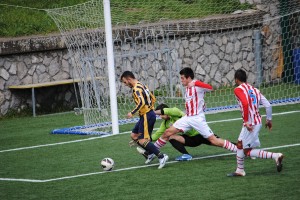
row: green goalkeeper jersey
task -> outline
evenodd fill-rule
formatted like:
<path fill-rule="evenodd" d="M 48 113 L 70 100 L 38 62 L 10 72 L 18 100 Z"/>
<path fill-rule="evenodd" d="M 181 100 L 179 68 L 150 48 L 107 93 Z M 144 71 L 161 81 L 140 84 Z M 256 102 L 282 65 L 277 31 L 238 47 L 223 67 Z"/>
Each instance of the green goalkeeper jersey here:
<path fill-rule="evenodd" d="M 185 115 L 181 110 L 175 107 L 171 108 L 164 108 L 163 110 L 165 115 L 168 115 L 170 119 L 168 120 L 163 120 L 163 121 L 160 126 L 158 130 L 151 136 L 152 140 L 156 140 L 164 133 L 166 129 L 173 125 L 176 121 Z M 199 134 L 196 130 L 192 129 L 186 132 L 185 133 L 185 134 L 190 136 L 194 136 Z"/>

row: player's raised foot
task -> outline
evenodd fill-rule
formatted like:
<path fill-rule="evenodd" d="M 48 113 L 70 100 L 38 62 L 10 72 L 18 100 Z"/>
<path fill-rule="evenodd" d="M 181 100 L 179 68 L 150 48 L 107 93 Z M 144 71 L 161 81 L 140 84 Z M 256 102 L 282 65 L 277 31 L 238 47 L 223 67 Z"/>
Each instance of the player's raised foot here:
<path fill-rule="evenodd" d="M 140 154 L 144 154 L 144 153 L 146 150 L 140 147 L 135 148 L 137 149 L 137 150 Z"/>
<path fill-rule="evenodd" d="M 147 159 L 148 159 L 148 152 L 144 149 L 140 147 L 135 148 L 137 149 L 137 151 Z"/>
<path fill-rule="evenodd" d="M 169 158 L 168 155 L 164 154 L 164 157 L 159 159 L 159 165 L 158 169 L 160 169 L 164 167 Z"/>
<path fill-rule="evenodd" d="M 145 160 L 145 164 L 149 164 L 155 159 L 156 155 L 153 153 L 154 154 L 149 154 L 146 161 Z"/>
<path fill-rule="evenodd" d="M 242 177 L 246 175 L 245 171 L 240 171 L 242 172 L 235 172 L 227 174 L 227 177 Z"/>
<path fill-rule="evenodd" d="M 192 156 L 188 154 L 183 154 L 183 155 L 176 157 L 176 159 L 174 160 L 179 161 L 187 161 L 192 160 Z"/>
<path fill-rule="evenodd" d="M 283 167 L 282 163 L 283 157 L 284 157 L 282 153 L 278 153 L 278 155 L 276 159 L 275 158 L 277 170 L 279 172 L 283 171 L 282 170 L 282 165 Z"/>

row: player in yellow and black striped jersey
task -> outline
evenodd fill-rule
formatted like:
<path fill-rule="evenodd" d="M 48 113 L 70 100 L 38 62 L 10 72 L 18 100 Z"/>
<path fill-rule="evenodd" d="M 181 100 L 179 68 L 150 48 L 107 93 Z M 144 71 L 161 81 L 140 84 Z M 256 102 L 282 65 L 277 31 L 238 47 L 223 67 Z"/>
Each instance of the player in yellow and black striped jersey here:
<path fill-rule="evenodd" d="M 132 88 L 133 96 L 136 105 L 134 109 L 127 114 L 127 118 L 132 118 L 134 114 L 139 114 L 140 119 L 135 125 L 133 129 L 131 134 L 131 138 L 140 146 L 150 153 L 145 163 L 148 164 L 157 156 L 159 159 L 160 164 L 158 168 L 160 169 L 164 166 L 168 159 L 168 157 L 166 154 L 162 154 L 154 145 L 151 141 L 151 134 L 153 130 L 156 119 L 156 115 L 154 111 L 153 112 L 155 102 L 156 100 L 154 95 L 150 91 L 147 86 L 146 86 L 137 80 L 134 75 L 131 71 L 125 71 L 121 76 L 120 80 L 128 87 Z"/>
<path fill-rule="evenodd" d="M 156 100 L 155 96 L 149 91 L 148 87 L 141 83 L 142 82 L 137 82 L 133 87 L 133 97 L 136 104 L 136 106 L 131 112 L 133 115 L 138 112 L 140 116 L 145 114 L 154 109 L 154 104 Z"/>

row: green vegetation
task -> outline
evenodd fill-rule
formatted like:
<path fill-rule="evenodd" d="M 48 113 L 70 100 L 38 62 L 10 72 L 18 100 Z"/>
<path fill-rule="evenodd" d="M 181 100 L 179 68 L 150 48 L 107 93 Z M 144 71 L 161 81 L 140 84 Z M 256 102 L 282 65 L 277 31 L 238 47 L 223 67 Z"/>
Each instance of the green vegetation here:
<path fill-rule="evenodd" d="M 125 22 L 129 24 L 135 24 L 143 20 L 151 22 L 160 20 L 161 19 L 176 19 L 197 18 L 209 15 L 230 13 L 239 9 L 247 9 L 253 7 L 248 4 L 240 4 L 238 0 L 228 0 L 224 1 L 214 0 L 155 0 L 150 1 L 146 0 L 111 0 L 112 20 L 113 24 L 120 22 Z M 45 9 L 59 8 L 87 2 L 87 0 L 42 0 L 38 1 L 32 0 L 2 0 L 0 3 L 0 37 L 13 37 L 37 34 L 46 34 L 55 32 L 59 32 L 53 20 L 49 17 L 45 11 Z M 16 5 L 17 7 L 3 5 Z M 102 14 L 100 10 L 98 14 Z"/>
<path fill-rule="evenodd" d="M 135 148 L 129 148 L 128 143 L 130 139 L 129 134 L 122 134 L 110 137 L 50 146 L 42 146 L 30 149 L 12 150 L 16 148 L 36 146 L 90 138 L 86 136 L 66 135 L 52 135 L 48 132 L 55 128 L 82 124 L 82 120 L 73 115 L 40 116 L 35 118 L 29 117 L 25 118 L 0 120 L 0 178 L 5 178 L 47 180 L 54 178 L 64 178 L 60 180 L 54 180 L 50 182 L 24 182 L 0 180 L 0 200 L 27 199 L 61 199 L 118 199 L 122 200 L 145 199 L 201 199 L 205 200 L 218 199 L 232 199 L 236 197 L 241 197 L 246 200 L 255 199 L 285 199 L 294 200 L 299 199 L 300 157 L 300 146 L 291 146 L 300 143 L 300 139 L 298 122 L 300 112 L 282 115 L 274 115 L 273 120 L 274 129 L 270 132 L 263 128 L 260 134 L 260 138 L 263 148 L 290 145 L 290 147 L 280 147 L 269 151 L 284 153 L 283 171 L 279 174 L 276 170 L 274 161 L 262 159 L 246 159 L 245 164 L 247 175 L 241 178 L 229 178 L 224 175 L 235 170 L 236 162 L 234 155 L 198 159 L 187 162 L 170 163 L 180 154 L 168 144 L 162 150 L 170 156 L 170 161 L 165 168 L 158 170 L 156 166 L 141 168 L 144 164 L 144 158 L 138 154 Z M 212 130 L 221 137 L 234 141 L 237 139 L 241 126 L 241 120 L 218 123 L 209 123 Z M 223 154 L 229 152 L 221 148 L 202 145 L 203 146 L 187 149 L 193 154 L 194 158 Z M 110 173 L 99 174 L 101 170 L 99 162 L 103 157 L 112 157 L 116 163 L 115 170 L 125 169 L 122 171 L 114 171 Z M 208 122 L 219 120 L 227 120 L 241 117 L 238 111 L 210 115 L 206 117 Z M 300 104 L 272 108 L 275 113 L 300 110 Z M 133 124 L 121 127 L 121 131 L 130 131 Z M 76 176 L 69 179 L 63 179 L 67 176 Z M 128 171 L 124 168 L 133 168 Z M 159 126 L 159 121 L 155 126 Z M 158 160 L 154 160 L 155 165 Z"/>
<path fill-rule="evenodd" d="M 33 0 L 25 0 L 27 1 L 19 0 L 2 0 L 0 3 L 0 37 L 12 37 L 28 35 L 39 34 L 45 34 L 55 32 L 59 32 L 55 24 L 51 18 L 41 9 L 48 9 L 52 8 L 63 7 L 77 4 L 85 2 L 87 0 L 70 0 L 66 1 L 60 0 L 43 0 L 39 1 Z M 1 4 L 15 5 L 20 7 L 6 6 Z M 34 9 L 27 9 L 29 7 Z M 26 6 L 27 8 L 21 8 Z"/>

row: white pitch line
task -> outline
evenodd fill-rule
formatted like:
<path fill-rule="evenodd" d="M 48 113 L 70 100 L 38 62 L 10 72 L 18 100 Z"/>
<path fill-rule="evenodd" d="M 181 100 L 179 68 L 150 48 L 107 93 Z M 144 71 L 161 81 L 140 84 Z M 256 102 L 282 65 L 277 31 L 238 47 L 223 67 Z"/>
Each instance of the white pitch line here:
<path fill-rule="evenodd" d="M 39 182 L 40 183 L 45 181 L 41 180 L 29 179 L 24 179 L 10 178 L 0 178 L 0 181 L 7 181 L 22 182 L 34 182 L 35 183 Z"/>
<path fill-rule="evenodd" d="M 122 171 L 126 171 L 136 169 L 146 168 L 149 167 L 156 166 L 159 164 L 149 164 L 151 165 L 147 165 L 137 166 L 131 167 L 118 169 L 111 171 L 107 172 L 105 171 L 95 172 L 89 173 L 63 177 L 48 179 L 42 180 L 30 179 L 26 179 L 6 178 L 0 178 L 0 181 L 6 181 L 25 182 L 31 182 L 40 183 L 57 181 L 62 180 L 70 179 L 95 175 L 107 173 L 110 173 Z M 191 160 L 198 160 L 205 159 L 214 158 L 232 155 L 235 155 L 235 153 L 227 153 L 223 154 L 220 154 L 207 156 L 197 157 L 196 157 Z M 289 147 L 300 146 L 300 143 L 295 143 L 297 144 L 293 144 L 280 146 L 273 147 L 263 148 L 263 150 L 268 150 L 272 149 L 285 148 Z M 170 161 L 166 163 L 169 164 L 171 164 L 179 162 L 180 161 Z"/>
<path fill-rule="evenodd" d="M 65 144 L 74 143 L 85 141 L 94 140 L 94 139 L 98 139 L 101 137 L 93 137 L 89 138 L 77 140 L 62 142 L 49 144 L 39 145 L 26 147 L 22 147 L 13 149 L 1 150 L 0 153 L 14 151 L 24 150 L 27 149 L 31 149 L 43 147 L 53 146 Z"/>
<path fill-rule="evenodd" d="M 91 137 L 91 138 L 76 140 L 63 142 L 48 144 L 25 147 L 15 148 L 14 149 L 0 150 L 0 153 L 15 151 L 30 149 L 45 147 L 52 146 L 67 144 L 80 142 L 104 138 L 102 137 Z M 206 123 L 214 123 L 225 122 L 241 120 L 241 118 L 234 118 L 232 119 L 220 120 L 214 121 L 210 121 Z M 300 110 L 296 110 L 298 111 L 293 111 L 278 113 L 273 113 L 273 116 L 280 115 L 282 115 L 296 113 L 300 112 Z M 132 132 L 130 131 L 126 131 L 128 132 L 119 133 L 122 134 L 126 134 Z M 110 135 L 104 137 L 106 137 L 120 135 L 118 134 L 114 135 Z M 267 115 L 262 115 L 263 117 Z M 157 128 L 153 129 L 156 130 Z"/>

